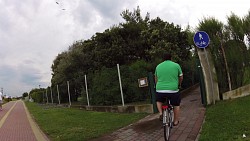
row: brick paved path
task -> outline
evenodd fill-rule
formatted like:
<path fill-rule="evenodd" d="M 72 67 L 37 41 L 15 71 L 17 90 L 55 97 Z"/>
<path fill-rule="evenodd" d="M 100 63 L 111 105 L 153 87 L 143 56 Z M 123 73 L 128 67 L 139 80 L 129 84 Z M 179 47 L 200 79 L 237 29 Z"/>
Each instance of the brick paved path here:
<path fill-rule="evenodd" d="M 187 96 L 182 99 L 181 106 L 181 114 L 180 121 L 179 125 L 175 127 L 171 130 L 171 134 L 170 141 L 193 141 L 197 140 L 198 135 L 203 122 L 205 113 L 205 109 L 202 105 L 201 102 L 200 91 L 199 87 L 192 91 L 187 94 Z M 158 118 L 158 114 L 152 114 L 143 119 L 136 123 L 120 129 L 108 135 L 95 139 L 91 140 L 94 141 L 164 141 L 162 124 L 159 120 Z"/>
<path fill-rule="evenodd" d="M 13 101 L 9 102 L 4 105 L 3 106 L 3 111 L 0 111 L 0 141 L 47 141 L 49 140 L 39 129 L 32 119 L 24 104 L 21 100 L 17 100 L 19 101 Z"/>

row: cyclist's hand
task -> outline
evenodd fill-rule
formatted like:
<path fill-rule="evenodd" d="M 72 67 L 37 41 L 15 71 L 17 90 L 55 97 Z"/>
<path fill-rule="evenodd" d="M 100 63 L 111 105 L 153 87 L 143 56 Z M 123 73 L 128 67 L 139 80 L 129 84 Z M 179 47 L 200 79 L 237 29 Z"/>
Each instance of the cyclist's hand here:
<path fill-rule="evenodd" d="M 178 87 L 179 90 L 182 90 L 182 86 L 180 84 Z"/>

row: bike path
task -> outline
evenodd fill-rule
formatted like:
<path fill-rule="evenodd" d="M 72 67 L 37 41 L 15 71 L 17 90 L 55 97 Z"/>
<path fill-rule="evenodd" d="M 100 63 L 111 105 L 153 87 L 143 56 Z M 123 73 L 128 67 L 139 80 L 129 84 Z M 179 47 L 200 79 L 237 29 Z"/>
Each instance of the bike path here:
<path fill-rule="evenodd" d="M 183 98 L 182 99 L 181 105 L 180 122 L 178 126 L 174 126 L 171 131 L 170 141 L 194 141 L 198 140 L 199 132 L 203 123 L 205 115 L 205 109 L 202 105 L 201 102 L 200 89 L 199 87 L 187 93 L 185 97 Z M 91 141 L 164 141 L 162 123 L 159 119 L 159 114 L 152 114 L 137 122 L 126 127 L 120 129 L 112 133 L 93 140 Z"/>
<path fill-rule="evenodd" d="M 36 124 L 31 117 L 23 101 L 19 100 L 17 101 L 11 101 L 3 105 L 3 109 L 0 113 L 0 140 L 3 141 L 49 141 L 49 140 Z"/>

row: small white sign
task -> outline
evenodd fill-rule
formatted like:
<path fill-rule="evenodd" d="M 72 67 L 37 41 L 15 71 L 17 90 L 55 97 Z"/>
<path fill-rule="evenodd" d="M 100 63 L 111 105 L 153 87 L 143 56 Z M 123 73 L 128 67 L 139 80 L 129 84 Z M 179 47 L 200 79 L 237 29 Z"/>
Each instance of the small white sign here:
<path fill-rule="evenodd" d="M 142 78 L 138 79 L 139 87 L 144 87 L 148 86 L 148 84 L 147 77 Z"/>

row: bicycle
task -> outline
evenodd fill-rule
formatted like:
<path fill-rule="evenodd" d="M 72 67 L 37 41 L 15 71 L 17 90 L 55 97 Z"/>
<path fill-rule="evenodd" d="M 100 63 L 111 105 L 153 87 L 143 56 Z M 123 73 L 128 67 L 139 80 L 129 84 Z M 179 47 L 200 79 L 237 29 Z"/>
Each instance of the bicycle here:
<path fill-rule="evenodd" d="M 162 121 L 163 121 L 164 135 L 165 141 L 168 141 L 170 137 L 170 133 L 171 129 L 173 126 L 173 107 L 170 103 L 170 101 L 171 100 L 167 99 L 167 104 L 162 106 L 163 113 L 162 118 L 163 118 Z"/>

